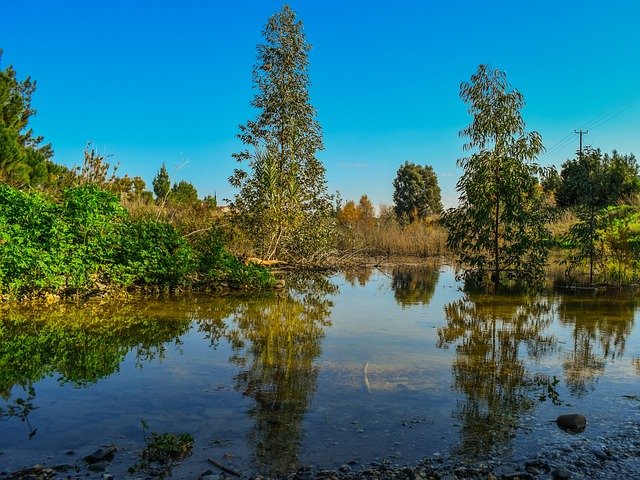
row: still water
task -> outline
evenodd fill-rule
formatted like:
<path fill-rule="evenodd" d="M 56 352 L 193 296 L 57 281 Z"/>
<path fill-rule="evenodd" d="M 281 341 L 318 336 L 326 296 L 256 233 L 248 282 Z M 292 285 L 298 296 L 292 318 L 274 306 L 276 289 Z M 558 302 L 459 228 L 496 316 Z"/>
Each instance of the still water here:
<path fill-rule="evenodd" d="M 569 441 L 553 422 L 559 414 L 577 412 L 588 416 L 587 436 L 604 435 L 626 423 L 640 420 L 640 334 L 636 325 L 639 302 L 632 295 L 570 292 L 541 296 L 499 296 L 464 293 L 451 268 L 439 264 L 431 267 L 393 268 L 324 277 L 307 275 L 288 278 L 286 291 L 247 296 L 208 297 L 204 295 L 121 304 L 116 307 L 93 305 L 80 309 L 58 306 L 28 312 L 4 311 L 0 327 L 0 472 L 37 464 L 74 464 L 101 445 L 115 444 L 119 449 L 108 471 L 123 474 L 138 461 L 143 444 L 142 421 L 154 432 L 191 433 L 195 440 L 192 456 L 174 468 L 174 478 L 192 477 L 210 468 L 209 457 L 245 475 L 288 473 L 304 466 L 325 470 L 349 463 L 354 470 L 375 460 L 409 465 L 426 456 L 496 455 L 517 457 Z"/>

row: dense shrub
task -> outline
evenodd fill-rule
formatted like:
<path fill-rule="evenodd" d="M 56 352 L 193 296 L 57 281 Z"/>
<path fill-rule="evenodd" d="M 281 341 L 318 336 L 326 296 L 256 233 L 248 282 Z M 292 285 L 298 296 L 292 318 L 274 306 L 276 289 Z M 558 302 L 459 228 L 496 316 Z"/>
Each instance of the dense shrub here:
<path fill-rule="evenodd" d="M 120 203 L 118 197 L 93 185 L 80 186 L 65 190 L 59 202 L 36 192 L 27 193 L 0 183 L 0 294 L 13 298 L 43 294 L 88 294 L 101 290 L 141 287 L 174 288 L 189 286 L 218 284 L 226 281 L 257 287 L 272 285 L 271 274 L 261 267 L 243 264 L 225 250 L 222 236 L 213 228 L 192 245 L 175 227 L 164 221 L 156 221 L 143 217 L 132 219 Z"/>

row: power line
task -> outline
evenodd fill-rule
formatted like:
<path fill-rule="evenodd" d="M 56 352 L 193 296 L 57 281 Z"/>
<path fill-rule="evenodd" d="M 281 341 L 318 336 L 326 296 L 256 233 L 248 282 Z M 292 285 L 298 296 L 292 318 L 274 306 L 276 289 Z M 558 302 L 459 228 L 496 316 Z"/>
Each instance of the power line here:
<path fill-rule="evenodd" d="M 572 141 L 574 133 L 577 134 L 587 129 L 593 130 L 597 128 L 625 112 L 640 102 L 640 82 L 619 99 L 595 117 L 580 127 L 580 130 L 569 133 L 545 152 L 542 157 L 548 161 L 550 158 L 566 148 Z M 582 134 L 579 139 L 582 141 Z"/>
<path fill-rule="evenodd" d="M 593 130 L 595 128 L 616 117 L 636 104 L 640 101 L 640 82 L 628 92 L 602 112 L 591 120 L 582 126 L 581 129 L 589 128 Z"/>

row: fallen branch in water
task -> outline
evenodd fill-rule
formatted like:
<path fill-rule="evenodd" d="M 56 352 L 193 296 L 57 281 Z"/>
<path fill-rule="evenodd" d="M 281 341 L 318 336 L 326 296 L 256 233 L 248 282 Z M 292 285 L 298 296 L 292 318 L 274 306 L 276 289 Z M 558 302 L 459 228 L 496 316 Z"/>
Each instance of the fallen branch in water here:
<path fill-rule="evenodd" d="M 221 470 L 237 477 L 241 477 L 243 475 L 237 471 L 230 468 L 220 463 L 213 459 L 209 458 L 206 460 Z"/>

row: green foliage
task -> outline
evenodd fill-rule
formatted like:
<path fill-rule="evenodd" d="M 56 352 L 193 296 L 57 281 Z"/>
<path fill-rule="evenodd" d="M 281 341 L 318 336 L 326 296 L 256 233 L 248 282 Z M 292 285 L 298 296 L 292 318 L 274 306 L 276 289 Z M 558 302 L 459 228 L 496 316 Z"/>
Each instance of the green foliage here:
<path fill-rule="evenodd" d="M 570 272 L 582 264 L 589 264 L 589 283 L 593 283 L 595 274 L 601 272 L 604 280 L 612 273 L 620 284 L 624 279 L 628 280 L 634 257 L 629 245 L 630 222 L 634 223 L 629 216 L 634 209 L 626 208 L 608 208 L 625 199 L 629 199 L 640 192 L 640 180 L 637 176 L 638 168 L 634 155 L 620 155 L 614 150 L 611 156 L 607 155 L 602 156 L 599 150 L 588 149 L 575 159 L 564 162 L 561 174 L 562 181 L 557 193 L 557 201 L 559 206 L 573 206 L 579 220 L 570 229 L 565 239 L 573 249 L 567 260 Z"/>
<path fill-rule="evenodd" d="M 563 405 L 565 403 L 560 399 L 560 395 L 557 390 L 557 386 L 561 381 L 554 375 L 552 380 L 548 375 L 539 374 L 534 376 L 533 385 L 537 386 L 540 390 L 538 399 L 542 402 L 550 399 L 554 405 L 559 406 Z"/>
<path fill-rule="evenodd" d="M 193 204 L 198 202 L 198 193 L 195 187 L 190 182 L 186 182 L 184 179 L 179 182 L 174 184 L 171 190 L 170 199 L 175 203 L 185 205 Z"/>
<path fill-rule="evenodd" d="M 393 183 L 394 190 L 393 197 L 397 217 L 401 218 L 406 214 L 411 221 L 425 218 L 429 215 L 438 214 L 442 212 L 441 194 L 436 175 L 432 167 L 427 165 L 423 167 L 406 161 L 398 170 L 396 178 Z"/>
<path fill-rule="evenodd" d="M 270 18 L 263 32 L 266 42 L 258 46 L 258 63 L 254 66 L 253 79 L 257 92 L 250 105 L 259 111 L 256 119 L 241 125 L 238 136 L 246 146 L 252 148 L 233 155 L 237 160 L 250 162 L 248 171 L 237 169 L 229 180 L 239 191 L 231 205 L 241 228 L 252 241 L 260 256 L 267 259 L 282 255 L 291 259 L 305 259 L 327 248 L 330 234 L 328 218 L 331 210 L 330 198 L 326 191 L 325 168 L 316 157 L 317 150 L 323 149 L 321 128 L 315 118 L 316 112 L 309 99 L 308 53 L 312 47 L 306 41 L 302 25 L 289 6 L 285 5 L 281 11 Z"/>
<path fill-rule="evenodd" d="M 6 418 L 10 418 L 14 417 L 19 418 L 21 422 L 25 422 L 29 430 L 28 438 L 31 439 L 36 435 L 37 429 L 32 428 L 29 419 L 29 414 L 34 410 L 38 409 L 40 407 L 35 406 L 33 402 L 35 395 L 35 391 L 32 385 L 28 385 L 28 396 L 24 398 L 19 397 L 14 400 L 13 404 L 8 404 L 6 408 L 0 408 L 0 420 Z"/>
<path fill-rule="evenodd" d="M 230 280 L 237 284 L 258 287 L 271 286 L 273 281 L 271 274 L 262 267 L 244 265 L 226 251 L 220 237 L 214 235 L 206 238 L 206 250 L 201 246 L 195 247 L 170 223 L 143 218 L 131 219 L 114 194 L 100 189 L 92 184 L 66 189 L 59 203 L 39 193 L 26 193 L 0 182 L 0 294 L 13 298 L 54 295 L 87 295 L 136 286 L 148 288 L 177 288 L 203 283 L 208 285 Z"/>
<path fill-rule="evenodd" d="M 149 427 L 146 421 L 142 420 L 142 429 L 146 447 L 142 452 L 143 464 L 148 466 L 151 462 L 156 462 L 164 465 L 174 463 L 172 462 L 183 460 L 191 455 L 191 451 L 194 441 L 193 435 L 187 433 L 183 433 L 178 435 L 169 432 L 161 434 L 149 431 Z"/>
<path fill-rule="evenodd" d="M 538 284 L 543 280 L 548 250 L 546 240 L 548 236 L 545 226 L 547 218 L 540 189 L 536 176 L 543 172 L 533 159 L 544 149 L 538 132 L 527 133 L 519 110 L 524 106 L 523 96 L 507 82 L 505 74 L 486 65 L 480 65 L 476 74 L 461 85 L 461 97 L 468 106 L 474 121 L 459 134 L 470 138 L 464 149 L 478 149 L 471 156 L 458 160 L 458 166 L 465 170 L 456 186 L 460 195 L 458 208 L 449 210 L 445 216 L 445 223 L 449 230 L 447 246 L 459 256 L 466 268 L 466 277 L 485 282 L 490 271 L 495 291 L 499 288 L 504 273 L 526 286 Z"/>
<path fill-rule="evenodd" d="M 29 77 L 21 81 L 17 79 L 16 71 L 9 65 L 5 70 L 0 70 L 0 181 L 4 181 L 16 186 L 37 185 L 48 185 L 56 182 L 56 176 L 67 170 L 63 167 L 59 166 L 50 161 L 53 151 L 50 144 L 42 145 L 43 138 L 34 136 L 32 129 L 27 129 L 29 120 L 37 112 L 31 107 L 32 96 L 36 89 L 36 82 Z M 0 48 L 0 61 L 2 57 L 2 52 Z"/>
<path fill-rule="evenodd" d="M 161 202 L 165 201 L 169 193 L 171 186 L 169 175 L 166 168 L 165 164 L 163 162 L 162 166 L 154 178 L 152 182 L 153 190 L 156 197 L 156 201 Z"/>
<path fill-rule="evenodd" d="M 194 253 L 190 245 L 185 239 L 173 226 L 165 222 L 142 219 L 134 222 L 129 222 L 123 226 L 120 242 L 114 253 L 114 258 L 119 268 L 114 269 L 114 279 L 126 286 L 134 285 L 143 286 L 180 287 L 187 285 L 189 274 L 193 272 L 196 261 Z"/>
<path fill-rule="evenodd" d="M 570 253 L 567 259 L 569 278 L 581 265 L 586 265 L 589 270 L 589 283 L 591 284 L 596 280 L 606 283 L 615 283 L 619 285 L 633 282 L 638 280 L 638 268 L 640 264 L 640 213 L 637 207 L 624 205 L 600 208 L 583 206 L 576 207 L 578 222 L 572 225 L 568 233 L 565 237 Z"/>
<path fill-rule="evenodd" d="M 198 236 L 193 242 L 198 262 L 197 268 L 204 276 L 207 282 L 218 283 L 225 281 L 257 288 L 273 287 L 275 283 L 273 276 L 265 268 L 250 262 L 244 264 L 225 249 L 226 240 L 223 234 L 218 228 L 213 227 Z"/>
<path fill-rule="evenodd" d="M 562 165 L 559 183 L 557 187 L 556 200 L 559 207 L 586 206 L 602 207 L 615 204 L 621 200 L 627 200 L 640 194 L 640 178 L 638 178 L 638 165 L 634 155 L 621 155 L 614 149 L 610 157 L 609 154 L 602 155 L 599 149 L 586 148 L 581 155 L 577 154 L 576 159 L 568 160 Z"/>

